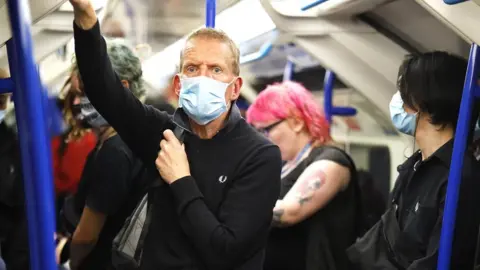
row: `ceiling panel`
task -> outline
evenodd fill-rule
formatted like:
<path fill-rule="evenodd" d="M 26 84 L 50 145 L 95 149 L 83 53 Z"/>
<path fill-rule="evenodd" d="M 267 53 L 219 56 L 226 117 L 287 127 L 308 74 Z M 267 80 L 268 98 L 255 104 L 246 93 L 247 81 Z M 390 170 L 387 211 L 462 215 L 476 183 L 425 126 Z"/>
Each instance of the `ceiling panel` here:
<path fill-rule="evenodd" d="M 67 0 L 30 0 L 30 9 L 32 21 L 36 22 L 41 19 L 48 14 L 52 12 L 64 3 Z M 0 44 L 4 44 L 8 40 L 11 38 L 11 31 L 9 25 L 9 20 L 7 6 L 5 0 L 0 1 Z"/>

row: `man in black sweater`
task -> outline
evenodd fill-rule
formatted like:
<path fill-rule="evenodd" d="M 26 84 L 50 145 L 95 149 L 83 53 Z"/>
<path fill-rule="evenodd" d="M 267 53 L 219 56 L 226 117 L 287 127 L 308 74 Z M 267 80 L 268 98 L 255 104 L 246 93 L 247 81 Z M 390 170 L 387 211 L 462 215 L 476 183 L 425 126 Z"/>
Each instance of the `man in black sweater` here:
<path fill-rule="evenodd" d="M 242 80 L 239 76 L 239 50 L 230 38 L 221 31 L 203 28 L 190 35 L 181 54 L 180 72 L 174 78 L 174 86 L 179 98 L 179 109 L 170 115 L 143 104 L 125 89 L 113 70 L 106 52 L 105 42 L 101 35 L 97 18 L 89 0 L 70 0 L 74 7 L 75 16 L 74 31 L 77 62 L 84 85 L 84 90 L 93 105 L 118 133 L 133 152 L 143 160 L 145 166 L 158 172 L 165 184 L 155 188 L 149 201 L 152 214 L 142 256 L 141 269 L 238 270 L 261 270 L 263 264 L 264 248 L 272 217 L 272 211 L 279 194 L 281 159 L 279 149 L 248 125 L 241 116 L 234 101 L 239 97 Z M 184 130 L 184 145 L 180 142 L 171 131 L 178 127 Z"/>

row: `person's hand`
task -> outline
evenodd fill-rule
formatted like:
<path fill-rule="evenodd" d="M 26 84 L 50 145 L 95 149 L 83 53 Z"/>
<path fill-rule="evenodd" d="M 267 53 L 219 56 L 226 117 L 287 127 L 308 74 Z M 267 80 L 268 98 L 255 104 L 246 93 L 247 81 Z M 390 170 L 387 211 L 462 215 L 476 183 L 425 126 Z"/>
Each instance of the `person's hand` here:
<path fill-rule="evenodd" d="M 86 11 L 91 5 L 91 4 L 90 0 L 69 0 L 70 4 L 71 3 L 75 10 L 80 11 Z"/>
<path fill-rule="evenodd" d="M 189 165 L 187 157 L 185 150 L 184 145 L 179 141 L 171 130 L 167 130 L 163 133 L 164 139 L 160 143 L 160 150 L 157 158 L 155 163 L 158 170 L 163 179 L 166 183 L 170 184 L 181 178 L 185 177 L 190 175 Z"/>
<path fill-rule="evenodd" d="M 68 238 L 64 237 L 61 237 L 55 249 L 55 253 L 56 263 L 59 264 L 60 264 L 61 260 L 61 256 L 64 248 L 67 242 L 68 242 Z"/>
<path fill-rule="evenodd" d="M 96 23 L 97 19 L 94 8 L 93 7 L 90 0 L 69 0 L 74 9 L 74 13 L 75 21 L 76 25 L 82 29 L 87 30 L 91 29 Z"/>

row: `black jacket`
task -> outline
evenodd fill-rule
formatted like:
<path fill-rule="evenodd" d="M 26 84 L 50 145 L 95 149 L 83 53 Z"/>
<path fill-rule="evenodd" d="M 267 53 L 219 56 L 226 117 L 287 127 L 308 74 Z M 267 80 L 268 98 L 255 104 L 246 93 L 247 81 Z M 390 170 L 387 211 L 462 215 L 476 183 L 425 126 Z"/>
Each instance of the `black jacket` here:
<path fill-rule="evenodd" d="M 453 139 L 441 147 L 427 159 L 422 160 L 420 151 L 416 153 L 403 164 L 398 167 L 399 175 L 394 189 L 392 193 L 391 205 L 380 221 L 359 241 L 348 250 L 349 257 L 357 265 L 358 269 L 372 270 L 415 269 L 436 269 L 446 191 L 453 145 Z M 478 211 L 480 187 L 480 165 L 470 153 L 466 151 L 464 159 L 462 178 L 457 208 L 450 269 L 473 269 L 476 245 L 480 222 L 480 212 Z"/>
<path fill-rule="evenodd" d="M 3 121 L 0 125 L 0 252 L 9 270 L 17 270 L 29 269 L 29 258 L 28 231 L 24 199 L 23 181 L 21 171 L 19 147 L 16 135 Z"/>
<path fill-rule="evenodd" d="M 186 131 L 184 142 L 192 175 L 178 180 L 172 184 L 159 186 L 149 198 L 153 212 L 142 258 L 141 269 L 157 269 L 262 270 L 264 249 L 272 217 L 272 211 L 279 193 L 281 163 L 280 150 L 246 123 L 236 106 L 232 107 L 226 126 L 211 140 L 202 140 L 191 132 L 188 117 L 181 109 L 176 111 L 173 116 L 142 104 L 129 90 L 125 89 L 113 70 L 106 51 L 106 45 L 98 24 L 92 29 L 85 32 L 74 25 L 75 46 L 78 65 L 88 98 L 98 111 L 118 133 L 133 152 L 140 157 L 147 168 L 157 173 L 155 163 L 164 131 L 178 126 Z"/>

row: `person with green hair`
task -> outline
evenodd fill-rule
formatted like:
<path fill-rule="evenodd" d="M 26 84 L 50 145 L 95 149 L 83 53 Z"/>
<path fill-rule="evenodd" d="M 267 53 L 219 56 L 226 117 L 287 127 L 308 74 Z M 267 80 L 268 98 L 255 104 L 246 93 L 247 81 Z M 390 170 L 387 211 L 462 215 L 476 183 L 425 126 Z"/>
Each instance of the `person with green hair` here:
<path fill-rule="evenodd" d="M 98 140 L 96 147 L 88 156 L 82 174 L 77 193 L 65 200 L 62 216 L 72 239 L 61 250 L 57 250 L 57 257 L 60 262 L 70 258 L 70 269 L 86 269 L 90 270 L 111 268 L 111 249 L 114 238 L 122 227 L 126 219 L 134 209 L 146 185 L 143 164 L 136 158 L 117 133 L 92 105 L 84 93 L 84 89 L 88 88 L 89 84 L 84 84 L 74 58 L 72 70 L 77 76 L 71 77 L 78 80 L 78 87 L 73 87 L 69 90 L 75 93 L 72 104 L 73 117 L 82 123 L 84 127 L 90 128 L 97 134 Z M 108 42 L 107 51 L 114 70 L 125 88 L 130 90 L 139 100 L 143 100 L 145 96 L 145 90 L 142 79 L 142 72 L 141 61 L 128 46 L 117 40 Z"/>

